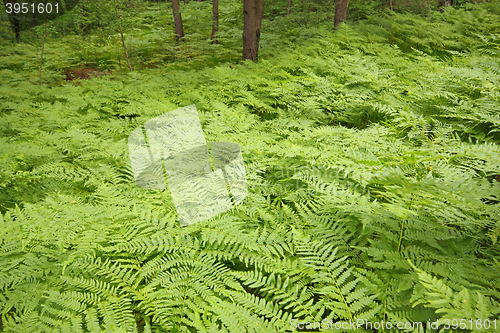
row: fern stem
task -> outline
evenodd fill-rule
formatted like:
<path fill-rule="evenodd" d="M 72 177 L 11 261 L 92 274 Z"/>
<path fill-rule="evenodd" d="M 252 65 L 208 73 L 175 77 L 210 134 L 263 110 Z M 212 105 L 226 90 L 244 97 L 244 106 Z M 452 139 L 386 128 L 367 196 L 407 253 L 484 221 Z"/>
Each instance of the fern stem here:
<path fill-rule="evenodd" d="M 402 241 L 404 229 L 404 218 L 401 223 L 401 226 L 399 238 L 398 248 L 397 252 L 400 253 L 401 251 Z"/>
<path fill-rule="evenodd" d="M 392 279 L 390 276 L 388 280 L 387 281 L 387 282 L 384 294 L 385 294 L 383 309 L 383 320 L 386 321 L 387 321 L 387 298 L 388 288 L 389 284 Z M 382 327 L 382 331 L 384 331 L 384 327 Z"/>

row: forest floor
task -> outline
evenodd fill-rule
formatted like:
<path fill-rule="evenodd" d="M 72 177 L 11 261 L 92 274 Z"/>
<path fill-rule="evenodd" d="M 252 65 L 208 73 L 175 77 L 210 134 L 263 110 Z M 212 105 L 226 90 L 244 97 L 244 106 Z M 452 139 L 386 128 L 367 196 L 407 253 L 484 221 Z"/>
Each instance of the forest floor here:
<path fill-rule="evenodd" d="M 39 72 L 42 26 L 18 42 L 2 41 L 0 52 L 0 276 L 2 327 L 6 331 L 44 331 L 78 326 L 80 320 L 89 332 L 95 323 L 102 330 L 123 327 L 141 332 L 151 328 L 208 331 L 285 331 L 294 317 L 305 322 L 324 319 L 417 322 L 457 319 L 493 321 L 500 313 L 500 11 L 482 4 L 425 16 L 392 13 L 341 26 L 335 33 L 331 23 L 301 25 L 300 16 L 280 17 L 263 23 L 259 62 L 241 61 L 241 7 L 221 6 L 220 44 L 210 44 L 211 11 L 209 2 L 191 2 L 183 15 L 187 36 L 176 42 L 163 4 L 152 4 L 122 18 L 133 72 L 129 72 L 115 24 L 82 35 L 62 34 L 57 22 L 51 23 L 44 51 L 41 85 Z M 214 219 L 181 229 L 169 191 L 138 189 L 132 176 L 127 139 L 131 131 L 153 117 L 195 103 L 207 141 L 233 142 L 242 147 L 250 193 L 242 204 Z M 475 327 L 468 331 L 492 331 Z"/>

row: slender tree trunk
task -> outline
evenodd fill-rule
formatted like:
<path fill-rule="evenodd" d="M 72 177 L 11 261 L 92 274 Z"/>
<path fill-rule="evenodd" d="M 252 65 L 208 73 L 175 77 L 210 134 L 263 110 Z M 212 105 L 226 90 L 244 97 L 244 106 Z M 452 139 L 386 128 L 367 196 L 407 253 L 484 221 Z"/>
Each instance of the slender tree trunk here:
<path fill-rule="evenodd" d="M 36 26 L 37 24 L 37 18 L 35 14 L 35 12 L 32 13 L 33 26 Z"/>
<path fill-rule="evenodd" d="M 349 0 L 336 0 L 335 8 L 334 27 L 337 27 L 340 23 L 345 21 L 346 19 L 348 4 L 349 4 Z"/>
<path fill-rule="evenodd" d="M 216 34 L 218 33 L 219 21 L 219 0 L 213 0 L 213 17 L 212 32 L 211 36 L 212 42 L 212 44 L 217 44 L 218 42 L 218 40 Z"/>
<path fill-rule="evenodd" d="M 47 32 L 47 25 L 46 14 L 45 16 L 44 29 L 44 33 L 42 45 L 41 52 L 40 60 L 39 73 L 40 85 L 42 85 L 42 72 L 43 56 L 44 48 Z"/>
<path fill-rule="evenodd" d="M 85 33 L 86 27 L 84 24 L 87 11 L 87 7 L 86 6 L 82 4 L 81 8 L 81 12 L 82 19 L 80 21 L 80 28 L 83 33 Z M 83 36 L 84 40 L 85 38 L 85 34 Z"/>
<path fill-rule="evenodd" d="M 188 4 L 190 2 L 188 0 L 184 0 L 184 4 Z"/>
<path fill-rule="evenodd" d="M 8 17 L 13 30 L 15 34 L 16 41 L 19 40 L 20 36 L 20 24 L 18 19 L 14 12 L 10 14 L 9 13 Z M 7 2 L 7 0 L 3 0 L 4 6 L 6 6 Z M 14 4 L 17 3 L 17 0 L 14 0 L 10 3 Z"/>
<path fill-rule="evenodd" d="M 243 60 L 249 59 L 253 61 L 257 61 L 258 57 L 258 50 L 261 30 L 261 26 L 263 11 L 264 0 L 243 0 L 244 23 L 243 40 Z"/>
<path fill-rule="evenodd" d="M 257 23 L 256 27 L 257 45 L 256 44 L 257 56 L 258 54 L 258 50 L 261 32 L 261 26 L 263 15 L 264 0 L 256 0 L 257 4 L 256 10 L 257 16 L 256 14 Z M 259 57 L 256 57 L 256 61 L 257 59 Z"/>
<path fill-rule="evenodd" d="M 453 0 L 439 0 L 439 6 L 442 7 L 447 7 L 452 5 L 453 4 Z"/>
<path fill-rule="evenodd" d="M 20 24 L 18 18 L 14 15 L 12 24 L 14 29 L 16 40 L 19 40 L 20 36 Z"/>
<path fill-rule="evenodd" d="M 175 31 L 178 39 L 182 38 L 184 35 L 184 33 L 182 19 L 180 11 L 180 5 L 179 0 L 172 0 L 172 7 L 174 19 L 175 27 Z"/>
<path fill-rule="evenodd" d="M 287 16 L 291 14 L 292 12 L 292 0 L 288 0 L 287 7 Z"/>
<path fill-rule="evenodd" d="M 124 36 L 123 34 L 121 22 L 118 11 L 117 4 L 116 0 L 114 0 L 115 8 L 116 15 L 119 23 L 119 26 L 122 44 L 124 49 L 125 56 L 127 61 L 130 72 L 132 72 L 132 68 L 130 62 L 126 46 L 124 40 Z"/>

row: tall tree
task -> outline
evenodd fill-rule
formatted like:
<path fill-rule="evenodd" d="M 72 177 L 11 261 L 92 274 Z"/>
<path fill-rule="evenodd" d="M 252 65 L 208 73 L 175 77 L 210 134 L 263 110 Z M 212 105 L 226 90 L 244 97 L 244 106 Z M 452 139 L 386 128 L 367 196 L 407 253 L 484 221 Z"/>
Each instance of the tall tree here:
<path fill-rule="evenodd" d="M 213 17 L 212 32 L 211 36 L 212 42 L 212 44 L 217 44 L 218 42 L 217 37 L 216 35 L 218 31 L 219 21 L 219 1 L 217 0 L 213 0 Z"/>
<path fill-rule="evenodd" d="M 347 12 L 349 1 L 350 0 L 336 0 L 335 7 L 334 27 L 337 27 L 340 23 L 345 21 L 346 19 Z"/>
<path fill-rule="evenodd" d="M 119 28 L 121 37 L 122 45 L 123 46 L 125 55 L 130 72 L 132 72 L 132 69 L 128 54 L 128 53 L 125 42 L 123 32 L 121 21 L 119 14 L 116 0 L 114 0 L 115 10 L 117 19 L 119 23 Z"/>
<path fill-rule="evenodd" d="M 442 7 L 447 7 L 452 5 L 453 4 L 453 0 L 439 0 L 439 6 Z"/>
<path fill-rule="evenodd" d="M 288 0 L 287 7 L 287 15 L 290 15 L 292 12 L 292 0 Z"/>
<path fill-rule="evenodd" d="M 174 19 L 175 29 L 176 34 L 178 39 L 182 38 L 184 36 L 184 32 L 183 28 L 182 19 L 180 11 L 180 4 L 179 0 L 172 0 L 172 7 Z"/>
<path fill-rule="evenodd" d="M 43 82 L 42 79 L 42 73 L 43 55 L 44 49 L 47 32 L 47 23 L 45 18 L 44 31 L 44 33 L 42 45 L 41 52 L 40 61 L 39 72 L 39 76 L 40 84 L 41 86 Z"/>
<path fill-rule="evenodd" d="M 44 24 L 44 23 L 55 19 L 74 8 L 81 0 L 64 0 L 64 6 L 62 6 L 61 1 L 41 0 L 32 0 L 28 1 L 20 0 L 2 0 L 5 8 L 4 9 L 13 31 L 15 33 L 16 39 L 20 39 L 20 33 L 25 30 Z"/>
<path fill-rule="evenodd" d="M 244 23 L 243 40 L 243 60 L 249 59 L 253 61 L 256 61 L 258 57 L 258 50 L 261 30 L 261 26 L 263 11 L 264 0 L 243 0 Z"/>
<path fill-rule="evenodd" d="M 20 30 L 21 32 L 20 25 L 17 15 L 16 15 L 13 10 L 12 12 L 9 16 L 8 14 L 8 18 L 13 29 L 15 34 L 16 40 L 19 40 L 20 36 Z M 8 2 L 12 5 L 17 3 L 17 0 L 13 0 Z M 4 6 L 7 7 L 7 0 L 3 0 Z"/>

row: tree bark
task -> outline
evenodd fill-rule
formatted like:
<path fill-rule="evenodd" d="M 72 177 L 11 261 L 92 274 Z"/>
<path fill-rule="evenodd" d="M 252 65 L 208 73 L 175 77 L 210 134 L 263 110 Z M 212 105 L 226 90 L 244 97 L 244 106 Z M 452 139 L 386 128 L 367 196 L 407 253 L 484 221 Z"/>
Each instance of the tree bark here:
<path fill-rule="evenodd" d="M 287 7 L 287 16 L 291 14 L 292 12 L 292 0 L 288 0 Z"/>
<path fill-rule="evenodd" d="M 119 26 L 122 44 L 127 62 L 130 72 L 132 72 L 132 69 L 128 54 L 128 53 L 124 39 L 121 22 L 118 11 L 117 4 L 116 0 L 114 2 L 117 19 L 119 23 Z"/>
<path fill-rule="evenodd" d="M 336 28 L 341 22 L 345 22 L 347 13 L 348 3 L 349 5 L 349 0 L 336 0 L 335 8 L 334 27 Z"/>
<path fill-rule="evenodd" d="M 14 12 L 11 13 L 13 14 L 9 14 L 8 17 L 9 20 L 11 24 L 13 30 L 15 34 L 16 41 L 19 40 L 20 36 L 20 24 L 18 19 Z M 7 2 L 6 0 L 3 0 L 4 6 L 6 6 Z M 13 4 L 18 2 L 16 1 L 18 0 L 14 0 L 10 2 Z"/>
<path fill-rule="evenodd" d="M 212 32 L 211 36 L 212 42 L 212 44 L 218 44 L 218 40 L 216 35 L 218 31 L 219 23 L 219 0 L 213 0 L 213 17 Z"/>
<path fill-rule="evenodd" d="M 47 21 L 46 16 L 45 14 L 44 32 L 43 40 L 42 44 L 40 60 L 39 73 L 40 86 L 43 82 L 42 79 L 42 73 L 43 55 L 44 49 L 47 32 Z"/>
<path fill-rule="evenodd" d="M 249 59 L 253 61 L 258 61 L 258 50 L 261 30 L 261 26 L 263 11 L 264 0 L 243 0 L 244 23 L 243 40 L 243 60 Z"/>
<path fill-rule="evenodd" d="M 181 13 L 179 12 L 180 8 L 180 5 L 179 0 L 172 0 L 172 7 L 174 19 L 175 29 L 176 34 L 178 39 L 182 38 L 184 35 Z"/>
<path fill-rule="evenodd" d="M 447 7 L 452 5 L 453 4 L 453 0 L 439 0 L 439 6 L 442 7 Z"/>
<path fill-rule="evenodd" d="M 184 0 L 184 4 L 188 4 L 190 2 L 188 0 Z"/>

